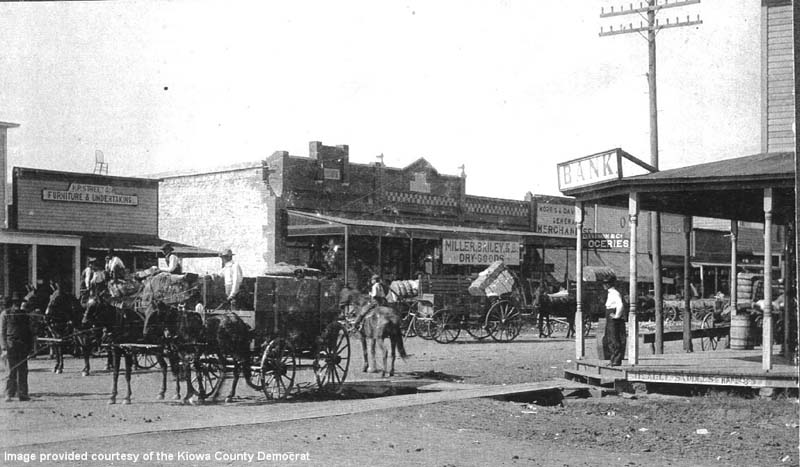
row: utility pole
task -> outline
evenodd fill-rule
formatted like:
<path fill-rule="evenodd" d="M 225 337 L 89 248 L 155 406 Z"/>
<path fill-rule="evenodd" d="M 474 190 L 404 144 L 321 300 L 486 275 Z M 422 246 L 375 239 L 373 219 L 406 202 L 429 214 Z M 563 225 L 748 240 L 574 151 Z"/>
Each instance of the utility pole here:
<path fill-rule="evenodd" d="M 639 27 L 634 27 L 633 23 L 623 24 L 616 31 L 612 26 L 607 32 L 601 28 L 600 37 L 624 34 L 637 33 L 647 40 L 649 65 L 648 72 L 650 129 L 650 147 L 651 151 L 650 164 L 657 169 L 659 168 L 657 107 L 656 69 L 656 36 L 659 31 L 668 28 L 693 26 L 703 24 L 698 15 L 694 21 L 688 15 L 684 21 L 676 17 L 673 23 L 667 18 L 665 24 L 656 19 L 657 12 L 665 9 L 699 4 L 701 0 L 679 0 L 675 1 L 663 0 L 662 4 L 655 0 L 647 0 L 647 4 L 641 3 L 635 8 L 631 2 L 627 10 L 622 5 L 616 12 L 612 6 L 609 12 L 602 8 L 600 18 L 606 18 L 633 15 L 638 15 L 647 22 L 640 22 Z M 663 312 L 661 266 L 661 222 L 660 213 L 654 211 L 651 215 L 651 244 L 653 272 L 656 329 L 655 338 L 655 354 L 663 354 Z M 684 319 L 684 334 L 688 325 L 689 333 L 691 324 L 690 320 Z"/>

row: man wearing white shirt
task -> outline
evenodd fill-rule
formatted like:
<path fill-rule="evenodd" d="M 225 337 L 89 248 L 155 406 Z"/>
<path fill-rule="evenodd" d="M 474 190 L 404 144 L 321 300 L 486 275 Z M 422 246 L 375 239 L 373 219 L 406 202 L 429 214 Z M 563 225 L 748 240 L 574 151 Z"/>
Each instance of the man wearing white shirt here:
<path fill-rule="evenodd" d="M 609 344 L 610 354 L 610 366 L 620 366 L 621 362 L 624 357 L 625 345 L 625 311 L 626 306 L 620 293 L 616 288 L 616 277 L 610 277 L 603 282 L 603 286 L 607 291 L 607 298 L 605 303 L 606 315 L 606 334 Z"/>
<path fill-rule="evenodd" d="M 182 266 L 180 258 L 174 253 L 174 249 L 172 245 L 167 243 L 162 246 L 162 251 L 164 255 L 166 263 L 166 267 L 160 270 L 166 272 L 173 274 L 182 274 Z"/>
<path fill-rule="evenodd" d="M 225 286 L 226 298 L 232 309 L 236 309 L 236 297 L 239 292 L 241 286 L 243 275 L 242 271 L 239 265 L 233 261 L 233 254 L 231 249 L 227 249 L 220 254 L 223 264 L 220 274 L 223 277 Z"/>
<path fill-rule="evenodd" d="M 125 275 L 125 266 L 121 259 L 117 256 L 113 248 L 109 248 L 106 257 L 106 264 L 105 269 L 108 274 L 112 280 L 122 280 Z"/>

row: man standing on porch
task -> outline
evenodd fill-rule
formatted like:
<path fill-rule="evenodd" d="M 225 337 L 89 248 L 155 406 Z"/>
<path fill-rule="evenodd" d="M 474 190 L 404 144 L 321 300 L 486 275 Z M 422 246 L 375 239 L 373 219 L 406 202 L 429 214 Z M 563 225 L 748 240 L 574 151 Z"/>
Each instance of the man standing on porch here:
<path fill-rule="evenodd" d="M 606 314 L 606 338 L 608 339 L 610 352 L 610 366 L 620 366 L 625 353 L 625 330 L 624 311 L 625 305 L 621 295 L 616 288 L 616 277 L 608 277 L 603 282 L 603 286 L 607 291 L 607 296 L 605 304 Z"/>

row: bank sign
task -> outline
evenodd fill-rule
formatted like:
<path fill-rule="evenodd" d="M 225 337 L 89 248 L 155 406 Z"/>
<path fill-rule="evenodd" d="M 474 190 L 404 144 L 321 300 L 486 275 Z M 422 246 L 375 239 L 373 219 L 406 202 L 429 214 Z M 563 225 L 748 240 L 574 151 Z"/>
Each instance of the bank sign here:
<path fill-rule="evenodd" d="M 468 239 L 443 239 L 442 244 L 443 264 L 466 265 L 488 265 L 498 260 L 503 260 L 506 265 L 520 265 L 519 241 L 503 241 Z"/>
<path fill-rule="evenodd" d="M 42 190 L 42 197 L 43 201 L 55 201 L 81 203 L 87 203 L 121 205 L 138 206 L 138 197 L 134 195 L 118 194 L 114 193 L 112 186 L 75 183 L 70 183 L 68 190 L 51 190 L 46 188 Z"/>
<path fill-rule="evenodd" d="M 562 191 L 574 188 L 595 184 L 620 178 L 621 174 L 620 167 L 621 164 L 620 157 L 621 150 L 615 149 L 559 164 L 557 164 L 559 188 Z"/>

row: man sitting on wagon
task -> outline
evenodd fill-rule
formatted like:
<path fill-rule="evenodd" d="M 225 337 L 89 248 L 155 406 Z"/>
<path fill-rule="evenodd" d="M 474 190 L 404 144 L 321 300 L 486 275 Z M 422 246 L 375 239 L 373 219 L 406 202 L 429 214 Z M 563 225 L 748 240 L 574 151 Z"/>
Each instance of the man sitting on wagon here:
<path fill-rule="evenodd" d="M 164 267 L 159 267 L 160 271 L 178 275 L 182 274 L 182 267 L 181 260 L 174 252 L 173 246 L 169 243 L 165 243 L 162 247 L 162 251 L 164 255 L 166 266 Z"/>
<path fill-rule="evenodd" d="M 233 254 L 231 249 L 227 249 L 220 254 L 223 265 L 219 274 L 223 277 L 226 296 L 226 299 L 229 303 L 231 309 L 236 309 L 236 299 L 241 287 L 243 275 L 241 268 L 233 259 L 234 254 Z"/>

